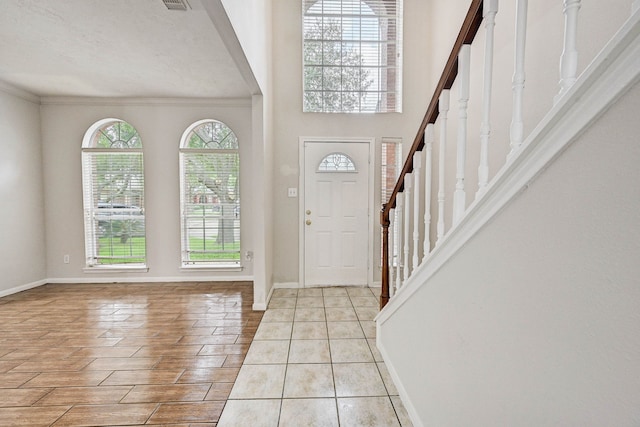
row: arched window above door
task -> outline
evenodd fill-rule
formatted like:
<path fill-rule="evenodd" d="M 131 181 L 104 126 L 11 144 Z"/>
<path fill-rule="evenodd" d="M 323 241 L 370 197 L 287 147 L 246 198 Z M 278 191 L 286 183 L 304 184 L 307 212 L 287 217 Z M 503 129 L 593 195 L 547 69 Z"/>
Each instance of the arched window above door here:
<path fill-rule="evenodd" d="M 339 152 L 334 152 L 336 153 L 331 153 L 324 157 L 319 164 L 317 170 L 319 172 L 357 172 L 356 166 L 353 160 L 347 155 Z"/>

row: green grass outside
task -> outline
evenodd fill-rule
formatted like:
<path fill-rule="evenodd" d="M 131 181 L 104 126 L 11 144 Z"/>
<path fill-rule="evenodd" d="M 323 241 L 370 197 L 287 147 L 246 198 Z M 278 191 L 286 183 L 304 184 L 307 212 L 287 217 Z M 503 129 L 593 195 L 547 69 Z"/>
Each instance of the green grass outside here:
<path fill-rule="evenodd" d="M 232 260 L 236 261 L 240 260 L 240 243 L 227 243 L 223 245 L 215 242 L 215 239 L 207 239 L 192 237 L 189 240 L 189 247 L 191 251 L 190 260 L 194 261 L 213 260 Z M 198 251 L 203 251 L 205 250 L 210 251 L 206 253 L 198 253 Z"/>
<path fill-rule="evenodd" d="M 119 237 L 104 237 L 99 239 L 99 264 L 121 264 L 144 263 L 146 254 L 145 237 L 134 237 L 130 238 L 124 243 L 121 242 Z M 220 260 L 219 261 L 227 260 L 240 261 L 240 242 L 228 243 L 224 245 L 216 243 L 214 239 L 206 239 L 192 237 L 190 240 L 190 250 L 195 252 L 190 253 L 190 260 L 195 261 Z M 204 251 L 205 249 L 210 252 L 204 253 L 198 253 L 198 251 Z"/>

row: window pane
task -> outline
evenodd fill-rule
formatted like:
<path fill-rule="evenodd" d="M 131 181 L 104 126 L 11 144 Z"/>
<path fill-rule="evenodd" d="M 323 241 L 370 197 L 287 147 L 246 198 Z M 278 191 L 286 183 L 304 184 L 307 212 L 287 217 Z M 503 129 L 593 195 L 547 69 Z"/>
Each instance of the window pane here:
<path fill-rule="evenodd" d="M 82 159 L 84 204 L 85 210 L 85 230 L 86 264 L 90 267 L 95 266 L 144 264 L 146 260 L 146 248 L 144 202 L 144 170 L 141 140 L 135 128 L 126 122 L 118 121 L 110 121 L 96 130 L 90 137 L 92 144 L 84 144 Z M 115 150 L 105 152 L 105 148 Z"/>
<path fill-rule="evenodd" d="M 188 137 L 188 147 L 182 148 L 180 153 L 181 163 L 182 237 L 182 265 L 207 265 L 222 264 L 240 265 L 240 209 L 239 158 L 236 135 L 224 124 L 216 121 L 208 121 L 193 129 Z M 193 146 L 193 140 L 212 141 L 202 146 Z"/>
<path fill-rule="evenodd" d="M 305 67 L 305 91 L 313 91 L 322 89 L 322 73 L 323 67 Z"/>
<path fill-rule="evenodd" d="M 345 112 L 371 111 L 375 112 L 400 111 L 399 99 L 392 103 L 374 101 L 369 94 L 353 94 L 358 91 L 399 92 L 401 75 L 399 68 L 401 63 L 401 0 L 319 0 L 315 1 L 303 0 L 303 20 L 304 44 L 303 48 L 304 76 L 304 90 L 303 101 L 304 111 Z M 324 69 L 322 81 L 318 81 L 317 72 L 312 73 L 308 66 L 319 65 L 348 68 L 340 72 Z M 380 72 L 380 68 L 393 67 L 393 72 Z M 364 97 L 368 97 L 367 103 L 359 102 Z M 354 72 L 357 67 L 363 67 L 359 72 Z M 333 91 L 340 91 L 345 93 L 337 95 Z M 317 101 L 317 97 L 323 98 L 322 102 Z M 318 38 L 324 40 L 322 43 L 317 42 Z M 306 94 L 312 90 L 314 94 Z"/>

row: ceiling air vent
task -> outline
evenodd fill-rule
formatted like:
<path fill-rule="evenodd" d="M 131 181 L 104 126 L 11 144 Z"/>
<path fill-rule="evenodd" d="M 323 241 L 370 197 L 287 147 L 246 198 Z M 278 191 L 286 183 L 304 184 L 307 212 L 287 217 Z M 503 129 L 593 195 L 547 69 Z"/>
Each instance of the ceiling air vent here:
<path fill-rule="evenodd" d="M 181 10 L 186 11 L 189 7 L 187 0 L 162 0 L 166 7 L 170 10 Z"/>

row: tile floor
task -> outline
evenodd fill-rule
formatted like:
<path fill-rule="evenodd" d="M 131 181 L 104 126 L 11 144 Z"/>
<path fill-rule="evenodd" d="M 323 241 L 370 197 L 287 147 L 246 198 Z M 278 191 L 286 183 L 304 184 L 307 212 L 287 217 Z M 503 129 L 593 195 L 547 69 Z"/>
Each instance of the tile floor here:
<path fill-rule="evenodd" d="M 215 426 L 218 420 L 263 314 L 252 310 L 252 287 L 250 283 L 226 283 L 167 284 L 49 285 L 0 298 L 0 426 L 105 426 L 138 425 Z"/>
<path fill-rule="evenodd" d="M 263 427 L 333 426 L 352 427 L 386 427 L 411 425 L 394 385 L 375 345 L 375 324 L 373 320 L 378 311 L 378 298 L 370 288 L 314 288 L 310 289 L 276 289 L 259 326 L 218 423 L 218 427 L 242 426 Z"/>
<path fill-rule="evenodd" d="M 290 426 L 410 426 L 409 420 L 376 347 L 374 318 L 379 300 L 369 288 L 276 289 L 267 312 L 253 312 L 251 283 L 216 283 L 47 285 L 0 299 L 0 426 L 89 426 L 152 425 L 227 427 Z"/>

